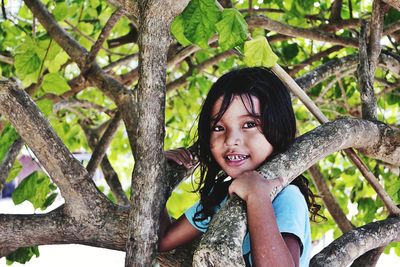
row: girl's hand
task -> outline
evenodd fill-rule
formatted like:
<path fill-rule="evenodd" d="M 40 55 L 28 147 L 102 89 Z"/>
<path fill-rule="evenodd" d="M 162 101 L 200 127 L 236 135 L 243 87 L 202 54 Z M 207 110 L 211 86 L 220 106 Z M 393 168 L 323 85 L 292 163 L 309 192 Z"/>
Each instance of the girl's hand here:
<path fill-rule="evenodd" d="M 283 178 L 269 179 L 265 179 L 262 175 L 255 171 L 246 171 L 235 178 L 231 184 L 229 188 L 229 194 L 231 195 L 234 193 L 238 195 L 242 199 L 246 202 L 248 201 L 250 197 L 258 197 L 265 196 L 269 197 L 271 192 L 277 187 L 283 184 Z"/>
<path fill-rule="evenodd" d="M 183 148 L 180 148 L 172 150 L 164 151 L 164 157 L 165 155 L 166 159 L 171 160 L 175 162 L 180 165 L 182 165 L 186 168 L 188 169 L 192 168 L 195 164 L 194 163 L 194 159 L 192 155 L 187 149 L 182 147 Z"/>

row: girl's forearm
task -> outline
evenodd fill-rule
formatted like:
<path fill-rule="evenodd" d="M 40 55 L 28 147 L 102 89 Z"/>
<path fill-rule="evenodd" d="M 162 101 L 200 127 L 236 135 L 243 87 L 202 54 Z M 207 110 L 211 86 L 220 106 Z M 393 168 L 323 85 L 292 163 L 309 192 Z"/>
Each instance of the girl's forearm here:
<path fill-rule="evenodd" d="M 256 195 L 254 196 L 250 196 L 247 201 L 247 207 L 248 227 L 250 232 L 251 246 L 253 265 L 258 267 L 263 266 L 298 266 L 298 260 L 294 260 L 291 252 L 288 248 L 279 230 L 277 225 L 271 200 L 267 195 L 264 196 Z"/>

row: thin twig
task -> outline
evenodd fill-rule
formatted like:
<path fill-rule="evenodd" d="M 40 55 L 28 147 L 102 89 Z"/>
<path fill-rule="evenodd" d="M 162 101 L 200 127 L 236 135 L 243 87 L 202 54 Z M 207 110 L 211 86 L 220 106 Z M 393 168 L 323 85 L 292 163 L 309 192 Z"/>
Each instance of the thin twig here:
<path fill-rule="evenodd" d="M 97 40 L 90 50 L 88 57 L 88 62 L 92 62 L 95 58 L 100 49 L 101 49 L 104 42 L 108 37 L 111 31 L 114 26 L 118 21 L 120 19 L 124 12 L 122 8 L 119 8 L 113 13 L 102 30 Z"/>
<path fill-rule="evenodd" d="M 318 194 L 322 199 L 326 207 L 334 220 L 339 227 L 342 232 L 345 233 L 349 231 L 354 228 L 351 222 L 347 218 L 343 211 L 329 189 L 318 166 L 319 165 L 314 165 L 309 168 L 309 172 L 313 181 L 313 182 L 316 187 Z"/>
<path fill-rule="evenodd" d="M 96 147 L 93 152 L 90 160 L 86 168 L 89 174 L 89 177 L 92 177 L 95 171 L 102 160 L 105 154 L 107 149 L 110 144 L 112 139 L 118 128 L 119 124 L 121 120 L 121 115 L 118 111 L 114 117 L 111 121 L 103 135 L 96 145 Z"/>
<path fill-rule="evenodd" d="M 13 165 L 18 155 L 24 144 L 24 142 L 21 137 L 18 137 L 10 147 L 3 160 L 0 166 L 0 191 L 5 184 Z"/>

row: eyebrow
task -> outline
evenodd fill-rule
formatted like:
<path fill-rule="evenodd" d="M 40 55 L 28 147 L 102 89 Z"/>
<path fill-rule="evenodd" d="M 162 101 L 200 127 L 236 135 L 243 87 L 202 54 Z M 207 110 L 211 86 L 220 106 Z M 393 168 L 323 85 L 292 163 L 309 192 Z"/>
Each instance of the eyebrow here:
<path fill-rule="evenodd" d="M 259 114 L 254 115 L 250 113 L 245 114 L 241 115 L 240 114 L 239 118 L 244 118 L 249 117 L 257 119 L 260 119 L 261 117 L 261 115 Z M 216 120 L 216 116 L 212 116 L 210 121 L 211 123 L 215 123 L 219 121 Z"/>

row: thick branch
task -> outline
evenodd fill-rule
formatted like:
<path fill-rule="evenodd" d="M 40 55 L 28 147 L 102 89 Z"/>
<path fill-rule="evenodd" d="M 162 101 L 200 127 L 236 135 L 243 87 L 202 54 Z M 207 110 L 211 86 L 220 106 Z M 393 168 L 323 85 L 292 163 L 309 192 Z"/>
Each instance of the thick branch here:
<path fill-rule="evenodd" d="M 94 212 L 104 204 L 108 202 L 104 197 L 97 189 L 94 183 L 88 177 L 85 169 L 71 154 L 56 134 L 30 97 L 24 91 L 19 89 L 16 83 L 10 80 L 0 81 L 0 113 L 7 118 L 32 150 L 51 177 L 59 187 L 62 194 L 66 201 L 66 205 L 68 210 L 73 216 L 84 217 Z"/>
<path fill-rule="evenodd" d="M 382 2 L 384 2 L 389 5 L 398 10 L 399 12 L 400 10 L 400 2 L 397 0 L 382 0 Z"/>
<path fill-rule="evenodd" d="M 260 173 L 269 180 L 278 177 L 283 177 L 286 185 L 316 162 L 326 156 L 336 151 L 351 147 L 362 148 L 373 147 L 382 142 L 382 140 L 388 138 L 384 131 L 380 127 L 388 127 L 374 122 L 355 119 L 344 118 L 336 121 L 324 124 L 296 139 L 295 143 L 284 153 L 278 155 L 259 169 Z M 232 226 L 231 221 L 223 220 L 217 225 L 214 221 L 219 221 L 220 215 L 225 211 L 236 207 L 237 211 L 232 216 L 239 216 L 243 210 L 230 199 L 220 212 L 214 216 L 208 231 L 213 232 L 206 236 L 212 236 L 221 229 L 227 229 L 230 235 L 226 242 L 228 244 L 237 239 L 242 241 L 244 237 L 242 229 L 247 223 L 243 220 Z M 202 258 L 220 258 L 223 256 L 220 252 L 226 251 L 228 246 L 226 244 L 211 238 L 203 238 L 200 245 L 205 248 L 204 252 L 201 247 L 195 255 L 197 262 Z M 395 152 L 390 153 L 390 161 L 398 161 L 398 166 L 400 163 L 400 145 L 398 145 Z M 210 245 L 213 249 L 215 255 L 211 257 L 209 249 Z M 393 149 L 392 145 L 384 145 L 388 151 Z M 273 197 L 284 187 L 278 187 Z M 217 266 L 228 266 L 226 265 L 219 265 L 218 262 L 211 262 Z M 400 137 L 400 131 L 397 136 Z"/>
<path fill-rule="evenodd" d="M 77 220 L 69 216 L 64 206 L 45 214 L 16 215 L 6 214 L 0 214 L 0 257 L 4 256 L 17 248 L 22 247 L 38 245 L 55 244 L 80 244 L 111 249 L 123 250 L 126 238 L 126 234 L 127 212 L 113 208 L 108 208 L 103 211 L 103 216 L 93 220 Z"/>
<path fill-rule="evenodd" d="M 400 217 L 395 218 L 391 218 L 381 221 L 373 222 L 353 230 L 343 235 L 336 240 L 311 259 L 310 266 L 314 267 L 321 266 L 327 267 L 342 266 L 347 266 L 360 255 L 364 254 L 366 252 L 375 248 L 385 246 L 391 242 L 400 242 Z"/>
<path fill-rule="evenodd" d="M 377 116 L 377 104 L 373 85 L 374 77 L 374 73 L 375 67 L 372 59 L 367 52 L 367 45 L 366 40 L 367 36 L 366 33 L 367 23 L 364 21 L 361 27 L 359 42 L 360 40 L 360 45 L 359 52 L 360 50 L 359 63 L 357 70 L 359 87 L 360 87 L 360 95 L 362 106 L 362 117 L 365 119 L 376 120 Z"/>
<path fill-rule="evenodd" d="M 125 266 L 151 266 L 157 254 L 159 225 L 159 217 L 165 206 L 167 196 L 166 163 L 163 153 L 165 104 L 167 53 L 172 40 L 169 34 L 169 27 L 173 17 L 168 9 L 172 2 L 158 1 L 150 1 L 146 4 L 139 2 L 140 35 L 139 40 L 139 71 L 140 75 L 137 96 L 138 101 L 135 113 L 137 123 L 133 148 L 135 163 L 131 186 L 132 190 L 126 251 Z M 142 224 L 144 219 L 147 224 Z"/>

